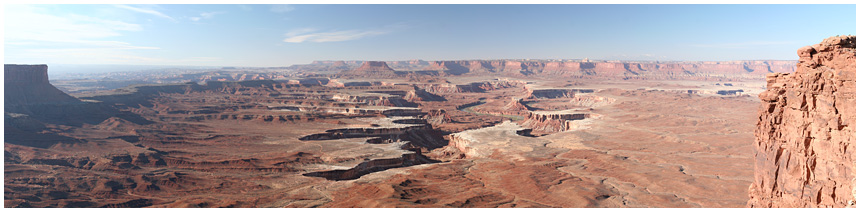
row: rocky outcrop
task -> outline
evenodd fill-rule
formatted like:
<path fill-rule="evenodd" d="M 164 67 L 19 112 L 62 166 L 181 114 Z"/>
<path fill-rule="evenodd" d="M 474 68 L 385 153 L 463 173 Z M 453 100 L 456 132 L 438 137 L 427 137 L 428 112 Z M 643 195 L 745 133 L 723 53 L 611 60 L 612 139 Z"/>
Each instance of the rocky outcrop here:
<path fill-rule="evenodd" d="M 434 61 L 425 69 L 444 71 L 450 74 L 483 74 L 492 73 L 516 75 L 556 76 L 579 77 L 601 77 L 655 79 L 678 79 L 694 77 L 705 77 L 715 75 L 738 75 L 748 77 L 760 77 L 768 73 L 784 73 L 794 71 L 795 61 L 775 61 L 771 60 L 761 61 L 679 62 L 633 62 L 611 61 L 598 62 L 578 61 L 545 61 L 523 60 L 472 60 L 470 61 Z"/>
<path fill-rule="evenodd" d="M 428 152 L 434 149 L 444 147 L 446 143 L 442 136 L 441 132 L 435 129 L 423 119 L 416 119 L 400 117 L 396 118 L 385 119 L 375 124 L 384 126 L 365 128 L 348 128 L 327 130 L 325 133 L 321 133 L 309 135 L 299 138 L 299 140 L 307 141 L 320 140 L 330 140 L 348 138 L 370 138 L 365 141 L 371 144 L 382 144 L 400 142 L 406 142 L 400 146 L 401 149 L 413 151 L 415 153 L 408 153 L 396 158 L 375 159 L 363 162 L 350 169 L 342 170 L 334 170 L 306 173 L 303 176 L 320 177 L 330 180 L 350 180 L 357 179 L 364 175 L 394 168 L 406 167 L 416 165 L 442 162 L 428 158 L 421 153 Z"/>
<path fill-rule="evenodd" d="M 332 79 L 326 78 L 305 78 L 301 79 L 289 80 L 287 84 L 294 84 L 306 86 L 317 86 L 326 85 L 330 83 Z"/>
<path fill-rule="evenodd" d="M 549 99 L 560 98 L 570 98 L 574 97 L 578 93 L 593 93 L 596 91 L 592 89 L 529 89 L 527 95 L 530 98 L 545 98 Z"/>
<path fill-rule="evenodd" d="M 380 94 L 368 93 L 366 94 L 357 95 L 345 94 L 337 94 L 333 95 L 332 100 L 340 102 L 345 102 L 364 103 L 368 105 L 377 106 L 409 107 L 413 107 L 417 105 L 402 98 L 402 95 L 394 95 Z"/>
<path fill-rule="evenodd" d="M 611 104 L 615 102 L 615 99 L 596 95 L 588 94 L 579 94 L 581 95 L 576 95 L 568 102 L 572 105 L 580 107 L 587 107 L 591 108 L 595 107 L 599 107 Z"/>
<path fill-rule="evenodd" d="M 532 60 L 459 60 L 457 61 L 389 61 L 385 62 L 401 69 L 413 70 L 409 73 L 417 73 L 433 75 L 477 75 L 551 77 L 618 79 L 688 79 L 707 80 L 718 79 L 729 80 L 737 78 L 762 78 L 769 73 L 786 73 L 795 71 L 795 61 L 764 60 L 744 61 L 689 61 L 681 62 L 671 61 L 667 62 L 661 61 L 648 62 L 628 61 Z M 342 69 L 346 66 L 340 63 L 315 61 L 313 64 L 292 66 L 299 70 L 311 70 L 315 68 L 320 72 L 327 72 L 336 68 Z M 342 75 L 380 76 L 377 73 L 364 73 L 352 71 L 342 71 Z M 346 63 L 354 67 L 361 61 L 350 61 Z M 386 70 L 385 74 L 394 74 Z M 363 66 L 374 67 L 365 63 Z M 379 68 L 378 64 L 384 62 L 375 62 Z"/>
<path fill-rule="evenodd" d="M 147 124 L 148 121 L 130 113 L 120 111 L 106 104 L 81 101 L 61 91 L 48 82 L 47 65 L 15 65 L 5 64 L 4 69 L 5 78 L 4 83 L 4 111 L 6 119 L 26 116 L 30 120 L 45 123 L 73 126 L 81 126 L 85 124 L 98 124 L 111 117 L 119 117 L 140 124 Z M 24 125 L 18 126 L 14 120 L 11 125 L 5 126 L 7 142 L 28 145 L 39 140 L 40 132 L 27 130 L 31 127 Z"/>
<path fill-rule="evenodd" d="M 338 181 L 345 180 L 352 180 L 360 178 L 362 176 L 375 172 L 383 171 L 389 169 L 405 167 L 424 164 L 437 163 L 442 162 L 428 158 L 419 152 L 415 153 L 405 154 L 398 158 L 376 159 L 360 163 L 356 166 L 350 169 L 342 170 L 335 170 L 306 173 L 303 176 L 320 177 L 330 180 Z"/>
<path fill-rule="evenodd" d="M 453 123 L 455 122 L 452 117 L 448 114 L 446 110 L 442 109 L 437 109 L 439 110 L 434 110 L 429 112 L 421 118 L 426 119 L 429 124 L 434 125 L 439 125 L 449 123 Z"/>
<path fill-rule="evenodd" d="M 855 125 L 856 113 L 856 36 L 840 36 L 825 39 L 821 44 L 799 48 L 798 53 L 800 58 L 797 67 L 797 72 L 790 74 L 771 74 L 767 76 L 767 90 L 758 96 L 762 101 L 759 111 L 758 127 L 756 131 L 754 180 L 749 190 L 750 199 L 748 203 L 748 207 L 856 207 L 856 151 Z"/>
<path fill-rule="evenodd" d="M 501 79 L 493 81 L 477 82 L 462 85 L 444 84 L 416 84 L 415 87 L 418 88 L 423 89 L 428 92 L 436 94 L 453 93 L 480 93 L 500 89 L 518 87 L 523 87 L 526 83 L 522 81 L 514 80 Z"/>
<path fill-rule="evenodd" d="M 432 150 L 446 145 L 439 130 L 434 129 L 432 125 L 427 123 L 427 121 L 422 119 L 414 119 L 399 117 L 399 118 L 384 119 L 392 122 L 390 123 L 382 123 L 390 126 L 386 126 L 363 128 L 348 128 L 325 130 L 327 132 L 308 135 L 298 139 L 300 140 L 329 140 L 349 138 L 370 138 L 366 142 L 377 144 L 379 143 L 408 142 L 401 148 L 406 149 L 415 149 Z"/>
<path fill-rule="evenodd" d="M 4 64 L 4 75 L 5 73 L 4 86 L 5 91 L 4 102 L 6 107 L 6 111 L 10 112 L 10 106 L 37 104 L 74 103 L 80 102 L 77 99 L 61 91 L 49 83 L 47 72 L 48 65 L 20 65 Z"/>
<path fill-rule="evenodd" d="M 363 63 L 360 67 L 355 69 L 341 72 L 342 75 L 351 76 L 376 77 L 388 77 L 397 75 L 395 71 L 386 64 L 386 62 L 378 61 L 368 61 Z"/>
<path fill-rule="evenodd" d="M 530 128 L 534 131 L 538 132 L 551 133 L 566 131 L 575 128 L 573 121 L 589 118 L 592 114 L 583 112 L 565 112 L 567 111 L 551 112 L 537 111 L 535 112 L 529 112 L 521 124 L 524 127 Z"/>
<path fill-rule="evenodd" d="M 523 102 L 523 99 L 519 98 L 512 98 L 511 102 L 510 102 L 503 107 L 502 108 L 503 111 L 508 113 L 515 114 L 520 113 L 518 112 L 528 111 L 529 107 Z"/>
<path fill-rule="evenodd" d="M 416 87 L 414 89 L 407 92 L 403 98 L 404 99 L 411 102 L 420 101 L 447 101 L 444 97 L 430 93 L 423 89 Z"/>

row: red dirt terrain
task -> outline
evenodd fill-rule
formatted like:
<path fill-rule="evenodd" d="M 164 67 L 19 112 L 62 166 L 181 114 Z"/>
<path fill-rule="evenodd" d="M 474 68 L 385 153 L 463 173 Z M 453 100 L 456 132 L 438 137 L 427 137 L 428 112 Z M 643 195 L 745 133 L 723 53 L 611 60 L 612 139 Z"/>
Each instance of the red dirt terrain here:
<path fill-rule="evenodd" d="M 114 90 L 66 95 L 48 83 L 45 65 L 5 65 L 6 89 L 4 119 L 4 202 L 6 207 L 744 207 L 749 199 L 748 189 L 753 180 L 755 116 L 760 101 L 753 96 L 764 89 L 765 73 L 792 71 L 793 62 L 769 61 L 672 63 L 490 61 L 410 61 L 401 63 L 340 61 L 320 62 L 301 67 L 303 71 L 330 73 L 282 80 L 212 81 L 201 83 L 138 85 Z"/>

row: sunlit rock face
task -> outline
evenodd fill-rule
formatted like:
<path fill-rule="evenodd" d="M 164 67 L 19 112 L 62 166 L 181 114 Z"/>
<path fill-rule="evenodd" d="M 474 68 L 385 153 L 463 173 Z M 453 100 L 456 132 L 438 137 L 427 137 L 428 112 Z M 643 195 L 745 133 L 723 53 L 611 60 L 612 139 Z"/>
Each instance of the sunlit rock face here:
<path fill-rule="evenodd" d="M 767 75 L 767 90 L 759 95 L 762 102 L 760 107 L 755 147 L 755 176 L 749 191 L 751 199 L 748 203 L 748 207 L 855 207 L 856 195 L 856 151 L 855 131 L 856 105 L 855 82 L 856 66 L 856 36 L 840 36 L 825 39 L 822 43 L 798 49 L 799 60 L 796 73 L 790 74 L 779 73 Z"/>

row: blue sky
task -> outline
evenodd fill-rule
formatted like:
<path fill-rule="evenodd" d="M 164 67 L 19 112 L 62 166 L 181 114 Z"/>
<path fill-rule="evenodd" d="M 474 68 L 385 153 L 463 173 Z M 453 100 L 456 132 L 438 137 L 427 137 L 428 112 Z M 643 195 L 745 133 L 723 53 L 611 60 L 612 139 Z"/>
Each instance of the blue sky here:
<path fill-rule="evenodd" d="M 4 5 L 4 63 L 180 65 L 245 66 L 283 66 L 308 63 L 314 60 L 393 60 L 524 59 L 591 59 L 716 61 L 766 59 L 797 60 L 796 50 L 803 46 L 818 43 L 826 37 L 842 34 L 856 34 L 856 5 L 261 5 Z"/>

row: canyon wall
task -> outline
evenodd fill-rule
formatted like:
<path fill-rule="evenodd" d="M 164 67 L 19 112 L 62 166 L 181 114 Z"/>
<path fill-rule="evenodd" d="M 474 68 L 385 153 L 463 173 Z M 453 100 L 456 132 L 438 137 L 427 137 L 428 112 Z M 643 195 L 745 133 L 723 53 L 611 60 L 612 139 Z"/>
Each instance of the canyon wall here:
<path fill-rule="evenodd" d="M 855 81 L 856 67 L 856 36 L 840 36 L 825 39 L 821 44 L 799 48 L 798 53 L 800 58 L 795 73 L 789 74 L 780 73 L 767 75 L 767 90 L 759 95 L 762 102 L 759 111 L 759 119 L 756 131 L 754 180 L 749 190 L 750 199 L 748 203 L 748 207 L 856 207 L 856 151 L 855 131 L 856 107 Z"/>
<path fill-rule="evenodd" d="M 591 117 L 591 114 L 587 113 L 576 113 L 572 112 L 566 113 L 538 112 L 529 111 L 528 114 L 520 124 L 524 127 L 529 128 L 536 132 L 551 133 L 566 131 L 572 129 L 575 125 L 572 121 L 585 119 Z"/>
<path fill-rule="evenodd" d="M 337 62 L 328 61 L 324 62 L 315 61 L 314 63 L 305 65 L 296 65 L 290 68 L 302 71 L 315 71 L 320 73 L 335 70 L 342 70 L 335 76 L 392 77 L 411 74 L 436 76 L 443 75 L 465 75 L 469 76 L 484 75 L 519 77 L 525 76 L 538 77 L 597 78 L 630 79 L 684 79 L 709 80 L 720 79 L 727 80 L 739 78 L 761 78 L 770 73 L 789 73 L 795 71 L 796 61 L 764 60 L 735 61 L 616 61 L 532 60 L 458 60 L 454 61 L 386 61 L 367 61 L 363 63 L 359 61 Z M 357 63 L 362 65 L 354 70 L 348 67 L 357 67 Z"/>
<path fill-rule="evenodd" d="M 764 60 L 760 61 L 711 61 L 689 62 L 644 62 L 622 61 L 544 61 L 522 60 L 461 60 L 459 61 L 431 61 L 425 70 L 432 70 L 443 71 L 449 74 L 485 74 L 492 73 L 514 75 L 557 76 L 576 77 L 616 77 L 634 79 L 638 78 L 661 79 L 673 79 L 695 77 L 740 76 L 745 77 L 761 77 L 769 73 L 786 73 L 795 71 L 795 61 Z"/>
<path fill-rule="evenodd" d="M 79 102 L 75 98 L 64 93 L 49 83 L 47 73 L 48 65 L 20 65 L 4 64 L 4 71 L 5 76 L 4 83 L 4 89 L 6 89 L 4 99 L 6 107 L 6 112 L 10 112 L 11 107 L 19 105 L 70 102 Z"/>

